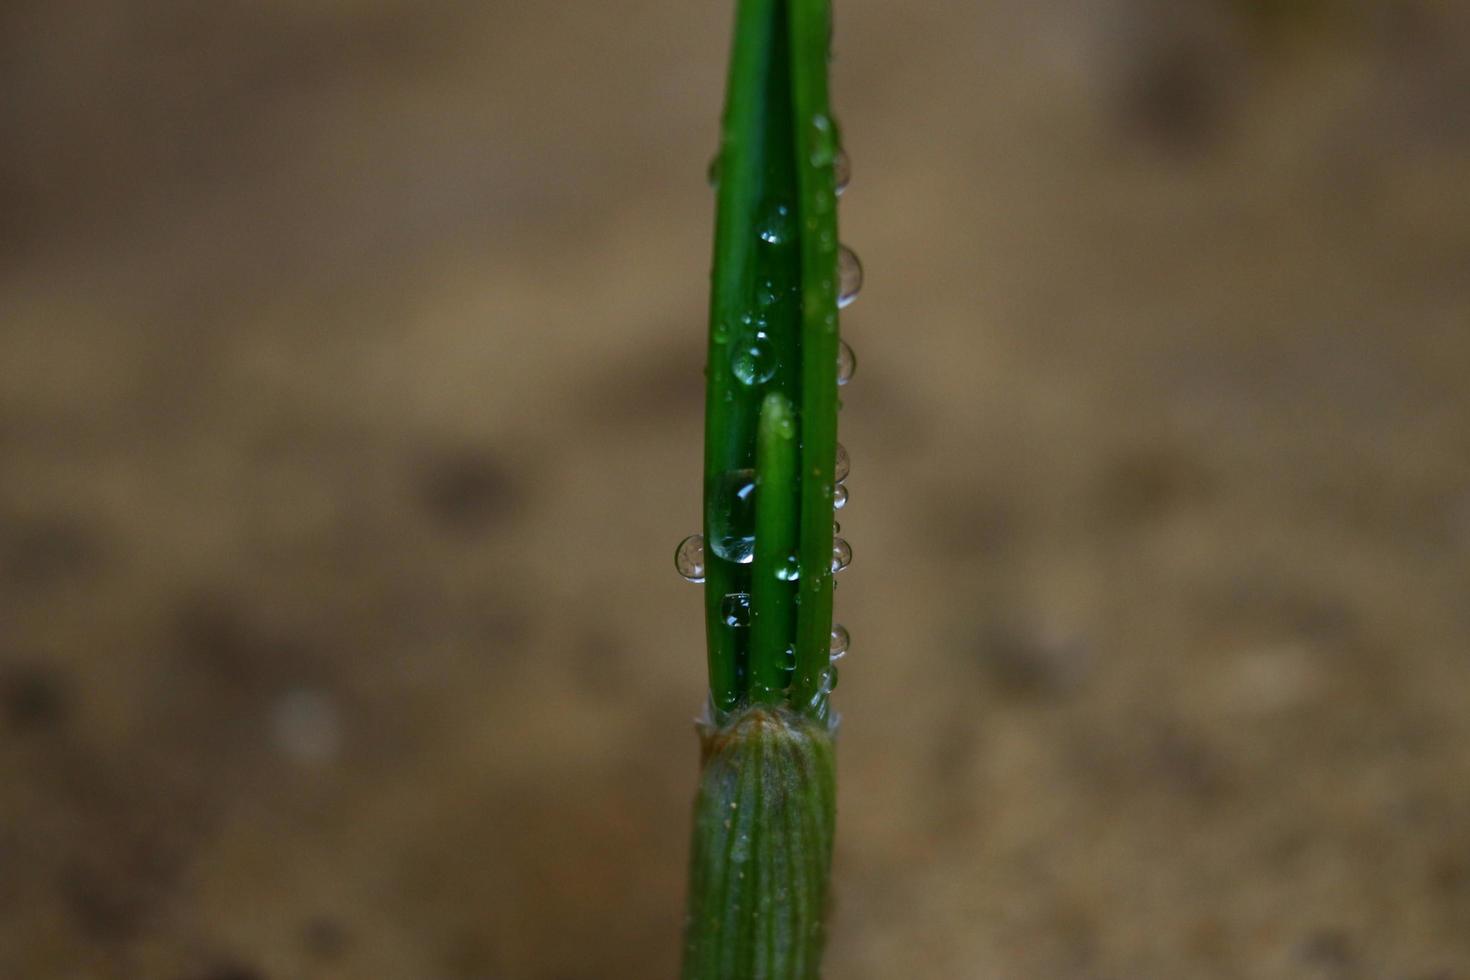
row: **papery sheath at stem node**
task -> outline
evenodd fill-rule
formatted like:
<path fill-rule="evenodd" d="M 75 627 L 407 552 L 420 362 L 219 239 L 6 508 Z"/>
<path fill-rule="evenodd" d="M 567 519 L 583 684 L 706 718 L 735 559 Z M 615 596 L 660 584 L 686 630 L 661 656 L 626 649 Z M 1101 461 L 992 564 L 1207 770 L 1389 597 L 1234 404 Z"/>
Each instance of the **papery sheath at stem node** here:
<path fill-rule="evenodd" d="M 682 980 L 816 980 L 820 975 L 835 817 L 834 740 L 829 726 L 787 709 L 759 706 L 744 711 L 723 726 L 700 725 L 702 772 L 696 800 Z"/>

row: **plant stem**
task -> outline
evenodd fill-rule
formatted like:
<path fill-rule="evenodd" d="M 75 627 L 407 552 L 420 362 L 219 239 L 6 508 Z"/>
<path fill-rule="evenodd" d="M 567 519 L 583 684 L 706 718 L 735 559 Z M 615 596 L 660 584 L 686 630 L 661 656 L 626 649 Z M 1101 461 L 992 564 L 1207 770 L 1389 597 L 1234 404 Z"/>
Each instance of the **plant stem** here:
<path fill-rule="evenodd" d="M 796 595 L 792 583 L 798 539 L 796 497 L 799 460 L 796 422 L 791 401 L 779 391 L 767 393 L 760 414 L 757 446 L 756 533 L 751 601 L 750 696 L 752 703 L 779 704 L 785 695 L 789 672 L 786 653 L 791 647 Z"/>
<path fill-rule="evenodd" d="M 826 717 L 826 678 L 829 668 L 832 621 L 833 477 L 836 446 L 838 322 L 837 317 L 837 263 L 838 247 L 834 169 L 838 140 L 829 108 L 827 65 L 830 37 L 830 12 L 827 0 L 790 0 L 789 9 L 793 114 L 800 196 L 797 214 L 800 226 L 802 318 L 802 451 L 800 559 L 802 574 L 795 667 L 790 703 L 816 717 Z"/>
<path fill-rule="evenodd" d="M 711 305 L 704 485 L 705 594 L 712 717 L 702 728 L 702 774 L 695 806 L 683 980 L 818 980 L 835 818 L 833 732 L 827 705 L 831 684 L 834 465 L 837 445 L 838 261 L 835 172 L 838 143 L 827 95 L 829 0 L 739 0 L 718 168 L 718 196 Z"/>
<path fill-rule="evenodd" d="M 738 706 L 742 693 L 743 634 L 728 627 L 724 611 L 726 596 L 745 592 L 746 570 L 715 551 L 730 517 L 719 512 L 723 504 L 722 485 L 728 474 L 750 467 L 756 418 L 756 392 L 740 384 L 730 369 L 732 346 L 741 340 L 740 327 L 753 291 L 757 240 L 753 233 L 759 207 L 767 109 L 763 94 L 772 56 L 776 0 L 741 0 L 738 7 L 718 165 L 719 181 L 710 317 L 706 415 L 704 535 L 706 543 L 705 597 L 710 694 L 717 711 L 728 712 Z"/>
<path fill-rule="evenodd" d="M 761 703 L 776 703 L 777 662 L 784 671 L 787 647 L 796 654 L 787 699 L 800 710 L 825 719 L 832 608 L 832 476 L 836 444 L 837 274 L 836 194 L 833 168 L 838 138 L 828 111 L 826 72 L 830 11 L 827 0 L 739 0 L 720 155 L 709 353 L 705 467 L 706 615 L 711 698 L 719 714 L 728 716 L 758 690 Z M 748 567 L 750 548 L 730 544 L 758 537 L 760 519 L 738 510 L 731 489 L 755 474 L 759 405 L 769 392 L 781 392 L 795 411 L 801 459 L 789 494 L 797 513 L 795 545 L 800 582 L 762 580 L 762 569 Z M 758 495 L 757 509 L 788 508 L 783 495 L 773 490 Z M 791 531 L 783 515 L 768 515 L 773 527 Z M 777 643 L 776 624 L 788 623 L 789 635 Z M 765 555 L 774 563 L 776 543 L 768 540 Z"/>

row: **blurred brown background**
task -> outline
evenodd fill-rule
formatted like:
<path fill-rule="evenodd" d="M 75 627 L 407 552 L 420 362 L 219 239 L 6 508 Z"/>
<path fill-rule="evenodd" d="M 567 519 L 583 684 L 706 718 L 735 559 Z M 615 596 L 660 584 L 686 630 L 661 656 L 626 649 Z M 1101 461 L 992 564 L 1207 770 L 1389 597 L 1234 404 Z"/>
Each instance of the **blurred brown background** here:
<path fill-rule="evenodd" d="M 671 549 L 698 522 L 702 344 L 712 203 L 704 181 L 722 95 L 730 3 L 421 3 L 404 0 L 11 0 L 0 20 L 0 978 L 614 980 L 675 975 L 703 663 L 697 591 L 674 576 Z M 868 288 L 843 321 L 861 361 L 841 423 L 855 466 L 844 524 L 858 555 L 836 598 L 855 647 L 843 669 L 840 836 L 829 975 L 834 978 L 1311 978 L 1451 980 L 1470 977 L 1470 7 L 1451 0 L 1014 0 L 926 5 L 847 0 L 839 5 L 835 91 L 855 169 L 842 231 L 867 264 Z"/>

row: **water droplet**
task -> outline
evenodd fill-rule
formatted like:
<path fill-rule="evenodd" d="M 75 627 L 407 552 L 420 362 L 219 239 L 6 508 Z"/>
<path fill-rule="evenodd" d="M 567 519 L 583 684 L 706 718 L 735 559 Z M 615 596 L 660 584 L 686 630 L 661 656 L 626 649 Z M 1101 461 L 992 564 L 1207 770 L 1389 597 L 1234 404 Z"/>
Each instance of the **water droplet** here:
<path fill-rule="evenodd" d="M 759 234 L 761 241 L 770 245 L 778 245 L 788 240 L 791 234 L 791 219 L 790 210 L 786 204 L 778 204 L 769 211 Z"/>
<path fill-rule="evenodd" d="M 844 483 L 850 474 L 850 460 L 847 449 L 839 442 L 836 447 L 836 453 L 834 465 L 834 482 L 838 484 Z"/>
<path fill-rule="evenodd" d="M 846 245 L 842 245 L 839 250 L 838 259 L 838 274 L 839 278 L 837 304 L 839 309 L 849 306 L 857 296 L 863 284 L 863 271 L 857 255 Z"/>
<path fill-rule="evenodd" d="M 782 581 L 797 581 L 800 577 L 800 569 L 798 556 L 793 554 L 787 556 L 777 568 L 775 573 L 777 578 Z"/>
<path fill-rule="evenodd" d="M 785 650 L 784 666 L 788 670 L 794 670 L 796 665 L 796 653 L 795 646 L 788 644 Z"/>
<path fill-rule="evenodd" d="M 744 384 L 752 386 L 769 381 L 774 375 L 778 366 L 773 344 L 763 327 L 765 321 L 752 326 L 732 347 L 730 357 L 731 369 L 736 378 Z"/>
<path fill-rule="evenodd" d="M 812 123 L 814 134 L 810 159 L 813 166 L 826 166 L 832 163 L 837 150 L 833 124 L 830 118 L 823 114 L 817 114 L 812 117 Z"/>
<path fill-rule="evenodd" d="M 832 564 L 833 573 L 842 571 L 850 565 L 852 560 L 852 553 L 851 546 L 841 537 L 834 538 Z"/>
<path fill-rule="evenodd" d="M 821 694 L 826 695 L 831 693 L 836 689 L 838 681 L 838 669 L 834 666 L 829 666 L 821 672 L 819 683 L 819 690 Z"/>
<path fill-rule="evenodd" d="M 847 654 L 850 643 L 850 636 L 848 630 L 840 624 L 834 624 L 831 631 L 830 660 L 835 661 L 840 660 Z"/>
<path fill-rule="evenodd" d="M 833 498 L 833 506 L 834 510 L 841 510 L 847 505 L 849 497 L 849 492 L 845 485 L 839 484 L 835 488 Z"/>
<path fill-rule="evenodd" d="M 840 195 L 844 192 L 850 182 L 851 174 L 850 160 L 845 150 L 839 148 L 833 162 L 836 194 Z"/>
<path fill-rule="evenodd" d="M 850 345 L 845 341 L 839 340 L 837 363 L 837 385 L 843 386 L 849 383 L 853 378 L 856 367 L 856 356 Z"/>
<path fill-rule="evenodd" d="M 839 522 L 834 519 L 833 524 L 833 529 L 834 535 L 841 534 L 841 526 Z"/>
<path fill-rule="evenodd" d="M 683 578 L 692 583 L 703 583 L 706 573 L 703 535 L 695 534 L 684 538 L 676 548 L 675 559 L 676 570 Z"/>
<path fill-rule="evenodd" d="M 755 472 L 751 469 L 730 470 L 716 478 L 708 520 L 711 536 L 707 546 L 720 558 L 742 564 L 750 563 L 753 559 L 755 540 L 754 536 Z"/>
<path fill-rule="evenodd" d="M 725 595 L 722 601 L 721 609 L 723 621 L 726 626 L 732 628 L 739 628 L 748 627 L 750 620 L 750 595 L 746 593 L 731 593 Z"/>

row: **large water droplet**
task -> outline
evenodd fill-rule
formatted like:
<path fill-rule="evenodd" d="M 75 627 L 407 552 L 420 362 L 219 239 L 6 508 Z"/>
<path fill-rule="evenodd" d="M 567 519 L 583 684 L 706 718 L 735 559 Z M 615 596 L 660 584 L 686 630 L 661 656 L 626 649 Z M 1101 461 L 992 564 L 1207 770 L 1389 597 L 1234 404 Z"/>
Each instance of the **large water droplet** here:
<path fill-rule="evenodd" d="M 746 593 L 731 593 L 725 595 L 722 601 L 721 608 L 723 622 L 727 627 L 734 628 L 748 627 L 750 620 L 750 595 Z"/>
<path fill-rule="evenodd" d="M 850 474 L 850 460 L 847 449 L 839 442 L 836 447 L 836 454 L 834 464 L 834 482 L 838 484 L 844 483 Z"/>
<path fill-rule="evenodd" d="M 819 690 L 824 695 L 832 693 L 836 689 L 838 681 L 838 669 L 834 666 L 829 666 L 821 672 L 819 683 Z"/>
<path fill-rule="evenodd" d="M 726 471 L 717 478 L 713 490 L 709 520 L 710 538 L 706 545 L 720 558 L 742 564 L 750 563 L 753 558 L 755 540 L 754 536 L 755 472 L 751 469 Z"/>
<path fill-rule="evenodd" d="M 839 484 L 834 488 L 833 501 L 833 506 L 834 510 L 841 510 L 847 505 L 849 497 L 849 492 L 845 485 Z"/>
<path fill-rule="evenodd" d="M 855 354 L 850 345 L 844 340 L 839 340 L 837 364 L 837 385 L 843 386 L 849 383 L 854 376 L 857 362 Z"/>
<path fill-rule="evenodd" d="M 849 156 L 844 149 L 839 148 L 833 162 L 836 194 L 840 195 L 844 192 L 850 182 L 851 174 L 851 168 Z"/>
<path fill-rule="evenodd" d="M 863 271 L 857 255 L 845 244 L 839 247 L 838 262 L 838 290 L 837 305 L 839 309 L 849 306 L 857 296 L 863 284 Z"/>
<path fill-rule="evenodd" d="M 852 549 L 846 540 L 840 537 L 835 537 L 833 545 L 832 568 L 833 573 L 842 571 L 850 565 L 852 560 Z"/>
<path fill-rule="evenodd" d="M 830 659 L 834 661 L 840 660 L 847 654 L 850 643 L 850 636 L 848 630 L 840 624 L 834 624 L 831 633 Z"/>
<path fill-rule="evenodd" d="M 752 386 L 769 381 L 774 375 L 778 365 L 772 341 L 763 328 L 763 321 L 751 327 L 732 345 L 730 357 L 731 369 L 736 378 L 744 384 Z"/>
<path fill-rule="evenodd" d="M 769 245 L 778 245 L 790 239 L 792 220 L 790 210 L 786 204 L 777 204 L 769 210 L 759 233 L 760 240 Z"/>
<path fill-rule="evenodd" d="M 695 533 L 683 539 L 676 548 L 675 559 L 676 569 L 681 576 L 691 583 L 702 583 L 705 579 L 706 569 L 703 536 Z"/>
<path fill-rule="evenodd" d="M 777 568 L 775 574 L 777 579 L 784 581 L 797 581 L 800 577 L 800 568 L 798 556 L 793 554 L 787 556 Z"/>

